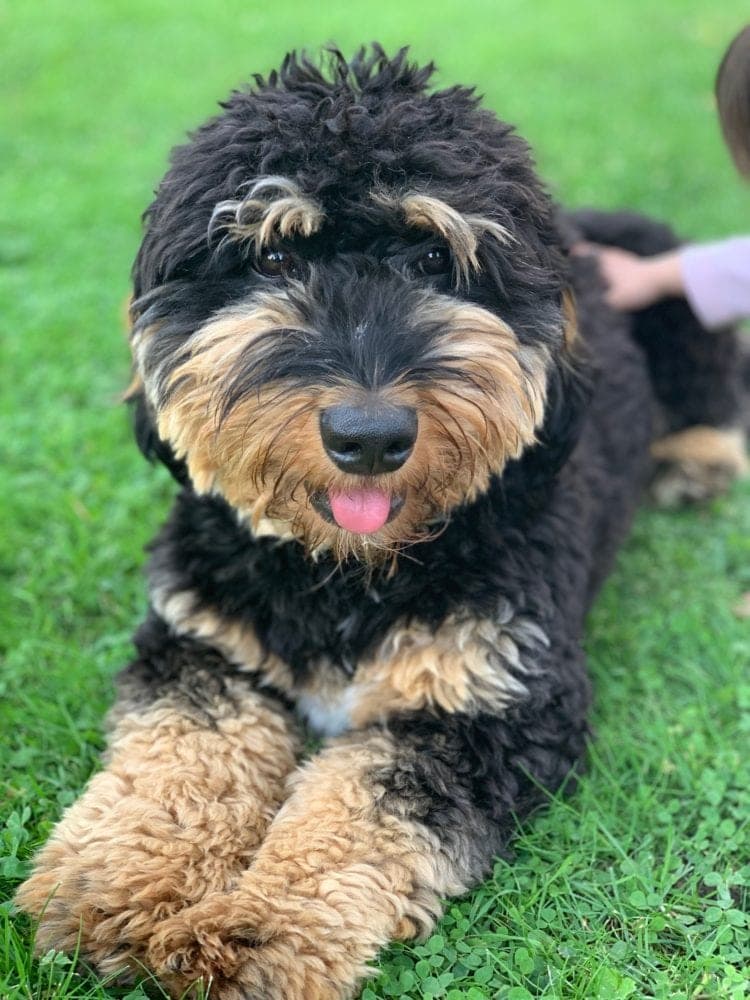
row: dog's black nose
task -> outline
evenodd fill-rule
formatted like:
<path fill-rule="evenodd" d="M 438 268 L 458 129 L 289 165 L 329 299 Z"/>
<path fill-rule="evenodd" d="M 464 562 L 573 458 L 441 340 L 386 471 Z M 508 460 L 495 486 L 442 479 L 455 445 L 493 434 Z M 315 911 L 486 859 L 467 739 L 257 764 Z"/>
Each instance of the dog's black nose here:
<path fill-rule="evenodd" d="M 416 411 L 412 407 L 377 404 L 360 406 L 342 404 L 320 411 L 320 431 L 325 450 L 334 463 L 343 471 L 354 474 L 371 475 L 394 471 L 403 465 L 412 451 L 417 435 L 418 421 Z"/>

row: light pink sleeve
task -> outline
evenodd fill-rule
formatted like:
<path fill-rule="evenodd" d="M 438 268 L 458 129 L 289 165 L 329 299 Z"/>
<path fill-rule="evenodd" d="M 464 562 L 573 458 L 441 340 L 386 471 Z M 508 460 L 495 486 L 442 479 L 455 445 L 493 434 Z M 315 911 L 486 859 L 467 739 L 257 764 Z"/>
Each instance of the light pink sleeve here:
<path fill-rule="evenodd" d="M 750 318 L 750 235 L 707 244 L 698 244 L 686 247 L 680 253 L 681 268 L 686 297 L 697 316 L 708 327 L 716 327 L 744 318 Z"/>

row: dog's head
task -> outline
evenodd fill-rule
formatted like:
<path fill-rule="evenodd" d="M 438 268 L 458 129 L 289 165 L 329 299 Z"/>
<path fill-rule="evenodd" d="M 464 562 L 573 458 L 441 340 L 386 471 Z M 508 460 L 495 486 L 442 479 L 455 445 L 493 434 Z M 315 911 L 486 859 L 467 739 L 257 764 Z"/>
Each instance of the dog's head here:
<path fill-rule="evenodd" d="M 147 230 L 134 269 L 133 335 L 139 439 L 199 492 L 218 493 L 249 522 L 252 531 L 299 539 L 311 552 L 321 547 L 370 561 L 428 535 L 452 509 L 475 498 L 534 441 L 545 416 L 550 378 L 563 363 L 572 322 L 551 202 L 537 179 L 527 145 L 462 87 L 428 93 L 431 68 L 410 65 L 403 50 L 391 60 L 376 46 L 347 62 L 333 51 L 324 70 L 294 56 L 252 89 L 233 93 L 219 114 L 179 147 L 146 217 Z"/>

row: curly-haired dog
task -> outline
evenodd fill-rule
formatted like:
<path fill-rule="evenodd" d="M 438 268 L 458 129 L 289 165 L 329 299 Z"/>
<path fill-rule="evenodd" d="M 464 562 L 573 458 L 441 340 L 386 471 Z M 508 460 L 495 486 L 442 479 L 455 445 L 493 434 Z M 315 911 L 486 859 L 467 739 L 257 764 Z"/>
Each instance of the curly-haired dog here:
<path fill-rule="evenodd" d="M 658 396 L 674 450 L 662 458 L 690 463 L 698 478 L 718 457 L 691 444 L 692 425 L 722 450 L 718 463 L 741 465 L 728 386 L 733 344 L 698 330 L 680 303 L 645 345 L 656 377 L 652 382 L 629 322 L 601 305 L 591 260 L 568 258 L 561 222 L 538 179 L 526 143 L 461 87 L 428 93 L 430 69 L 410 65 L 404 52 L 389 60 L 377 46 L 348 63 L 335 52 L 327 71 L 288 56 L 280 72 L 232 95 L 221 112 L 173 154 L 172 165 L 147 213 L 146 233 L 135 266 L 133 346 L 137 435 L 144 452 L 160 457 L 183 485 L 170 518 L 152 546 L 149 613 L 135 640 L 138 658 L 120 675 L 105 768 L 64 816 L 17 898 L 39 920 L 38 946 L 74 949 L 103 972 L 137 976 L 145 966 L 176 995 L 196 981 L 210 983 L 212 997 L 310 1000 L 351 996 L 379 948 L 390 940 L 426 933 L 440 913 L 440 900 L 478 883 L 523 816 L 574 773 L 587 739 L 589 691 L 580 639 L 583 619 L 621 541 L 649 468 L 653 404 Z M 295 714 L 328 739 L 302 764 Z M 682 364 L 673 368 L 665 360 L 678 335 Z M 586 235 L 597 236 L 598 217 L 586 217 Z M 649 224 L 629 221 L 648 243 Z"/>

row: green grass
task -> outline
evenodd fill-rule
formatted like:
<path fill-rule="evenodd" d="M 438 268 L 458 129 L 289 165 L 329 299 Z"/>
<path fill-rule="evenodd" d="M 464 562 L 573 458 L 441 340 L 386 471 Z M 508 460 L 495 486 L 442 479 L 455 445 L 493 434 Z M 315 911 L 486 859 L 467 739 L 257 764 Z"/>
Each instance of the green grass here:
<path fill-rule="evenodd" d="M 0 116 L 0 470 L 0 762 L 0 898 L 9 900 L 30 856 L 96 766 L 113 673 L 129 657 L 129 636 L 143 610 L 142 548 L 164 515 L 173 489 L 164 473 L 147 467 L 135 451 L 118 394 L 127 382 L 128 363 L 119 314 L 139 236 L 138 219 L 164 167 L 168 148 L 248 72 L 272 67 L 286 48 L 337 40 L 346 49 L 376 36 L 391 47 L 409 41 L 420 58 L 437 58 L 443 82 L 476 81 L 491 105 L 528 135 L 554 192 L 569 204 L 630 205 L 667 217 L 688 236 L 706 237 L 749 228 L 750 196 L 734 177 L 719 138 L 711 100 L 711 78 L 724 44 L 748 15 L 744 0 L 638 0 L 612 5 L 580 0 L 349 3 L 325 12 L 315 4 L 124 0 L 76 5 L 59 0 L 13 5 L 0 3 L 4 80 Z M 587 643 L 597 691 L 591 770 L 574 797 L 558 802 L 519 833 L 513 862 L 498 861 L 492 879 L 466 899 L 451 903 L 436 935 L 423 945 L 393 947 L 363 997 L 464 998 L 736 998 L 750 995 L 748 927 L 750 780 L 750 634 L 730 608 L 750 585 L 750 489 L 741 487 L 708 510 L 672 514 L 644 512 L 590 621 Z M 143 998 L 143 990 L 118 990 L 80 972 L 66 955 L 30 959 L 32 928 L 3 901 L 0 905 L 0 998 Z"/>

